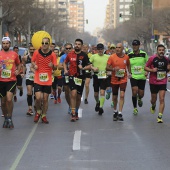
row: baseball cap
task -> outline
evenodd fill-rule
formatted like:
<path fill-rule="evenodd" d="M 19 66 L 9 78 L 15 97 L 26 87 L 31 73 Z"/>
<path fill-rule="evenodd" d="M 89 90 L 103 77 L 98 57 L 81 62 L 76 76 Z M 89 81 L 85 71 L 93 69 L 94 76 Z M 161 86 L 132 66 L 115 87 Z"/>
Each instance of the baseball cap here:
<path fill-rule="evenodd" d="M 111 44 L 110 47 L 111 48 L 116 48 L 115 44 Z"/>
<path fill-rule="evenodd" d="M 138 40 L 133 40 L 132 45 L 140 45 L 140 41 Z"/>
<path fill-rule="evenodd" d="M 17 45 L 16 45 L 12 48 L 15 49 L 19 49 Z"/>
<path fill-rule="evenodd" d="M 97 44 L 97 49 L 104 49 L 104 45 L 102 43 L 98 43 L 100 44 Z"/>
<path fill-rule="evenodd" d="M 2 42 L 7 41 L 11 42 L 9 37 L 3 37 L 2 40 Z"/>

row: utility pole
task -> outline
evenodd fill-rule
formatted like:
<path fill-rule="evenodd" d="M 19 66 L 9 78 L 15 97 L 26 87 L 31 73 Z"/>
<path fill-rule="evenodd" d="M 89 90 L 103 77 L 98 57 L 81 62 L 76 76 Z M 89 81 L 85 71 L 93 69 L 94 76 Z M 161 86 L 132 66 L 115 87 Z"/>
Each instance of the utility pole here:
<path fill-rule="evenodd" d="M 141 13 L 143 19 L 144 11 L 144 5 L 143 0 L 141 1 L 142 5 L 141 3 L 141 11 L 142 9 Z"/>

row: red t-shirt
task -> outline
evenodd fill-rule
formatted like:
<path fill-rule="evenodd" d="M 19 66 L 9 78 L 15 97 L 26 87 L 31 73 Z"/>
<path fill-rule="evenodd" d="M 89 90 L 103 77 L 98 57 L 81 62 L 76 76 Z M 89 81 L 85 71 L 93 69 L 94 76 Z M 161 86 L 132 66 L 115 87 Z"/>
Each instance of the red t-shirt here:
<path fill-rule="evenodd" d="M 57 62 L 55 54 L 51 51 L 50 51 L 46 54 L 44 54 L 40 49 L 35 51 L 31 60 L 33 62 L 39 67 L 37 68 L 39 69 L 35 70 L 34 83 L 36 83 L 40 85 L 45 85 L 49 86 L 52 85 L 52 69 L 53 68 L 49 67 L 49 63 L 52 62 L 54 66 L 57 66 Z"/>
<path fill-rule="evenodd" d="M 7 82 L 12 81 L 16 81 L 16 74 L 15 76 L 16 65 L 17 67 L 20 63 L 19 57 L 17 53 L 13 51 L 10 50 L 6 52 L 7 51 L 1 50 L 0 53 L 0 60 L 1 64 L 3 64 L 1 69 L 0 70 L 0 81 Z"/>

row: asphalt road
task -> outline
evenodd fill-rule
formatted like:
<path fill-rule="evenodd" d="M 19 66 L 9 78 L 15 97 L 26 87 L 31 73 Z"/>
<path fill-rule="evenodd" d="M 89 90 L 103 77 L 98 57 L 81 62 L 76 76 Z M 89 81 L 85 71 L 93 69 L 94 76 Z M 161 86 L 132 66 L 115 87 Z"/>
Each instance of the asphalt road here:
<path fill-rule="evenodd" d="M 93 97 L 92 83 L 89 99 L 89 103 L 87 106 L 82 102 L 79 114 L 81 118 L 76 122 L 70 122 L 70 117 L 67 113 L 68 107 L 64 99 L 64 93 L 61 97 L 63 103 L 54 105 L 53 100 L 49 99 L 49 108 L 47 117 L 49 121 L 49 124 L 43 124 L 40 122 L 36 124 L 33 121 L 33 117 L 26 116 L 27 107 L 26 98 L 26 90 L 21 98 L 20 96 L 14 106 L 13 120 L 15 128 L 13 130 L 0 128 L 0 170 L 83 170 L 170 170 L 170 132 L 170 115 L 169 113 L 170 107 L 169 103 L 170 99 L 170 93 L 167 91 L 166 98 L 166 106 L 163 118 L 164 122 L 163 124 L 158 124 L 156 120 L 158 113 L 157 111 L 153 116 L 149 111 L 150 107 L 150 93 L 147 81 L 143 107 L 139 109 L 139 114 L 136 116 L 133 115 L 133 109 L 131 99 L 131 90 L 129 84 L 128 85 L 126 93 L 124 109 L 123 110 L 124 122 L 113 122 L 112 118 L 113 110 L 110 106 L 111 100 L 105 100 L 104 113 L 101 117 L 94 111 L 95 103 Z M 2 126 L 4 118 L 0 118 L 1 127 Z"/>

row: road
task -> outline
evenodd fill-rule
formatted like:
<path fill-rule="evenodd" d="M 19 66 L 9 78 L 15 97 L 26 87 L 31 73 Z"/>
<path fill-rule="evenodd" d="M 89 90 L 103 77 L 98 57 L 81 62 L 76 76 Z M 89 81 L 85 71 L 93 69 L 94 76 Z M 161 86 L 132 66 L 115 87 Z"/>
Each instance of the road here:
<path fill-rule="evenodd" d="M 136 116 L 132 115 L 133 111 L 131 99 L 131 90 L 129 84 L 127 88 L 123 113 L 124 117 L 124 122 L 113 122 L 112 119 L 113 110 L 110 106 L 111 100 L 105 100 L 104 113 L 101 117 L 94 111 L 95 103 L 93 97 L 92 82 L 88 106 L 82 102 L 79 114 L 81 118 L 76 122 L 70 122 L 70 118 L 67 112 L 68 107 L 64 99 L 64 94 L 61 95 L 62 100 L 62 104 L 53 104 L 53 100 L 49 99 L 49 105 L 48 116 L 49 124 L 43 124 L 40 122 L 36 124 L 33 121 L 33 117 L 27 117 L 26 114 L 27 109 L 26 98 L 26 94 L 25 90 L 23 97 L 18 96 L 18 100 L 14 105 L 14 110 L 13 119 L 15 128 L 13 130 L 0 128 L 0 170 L 83 170 L 161 170 L 170 170 L 170 151 L 169 147 L 170 143 L 170 118 L 169 109 L 170 93 L 167 91 L 166 98 L 166 104 L 165 113 L 163 117 L 164 123 L 159 125 L 156 121 L 158 113 L 152 115 L 149 110 L 150 108 L 150 94 L 148 82 L 146 83 L 146 91 L 144 99 L 144 106 L 139 109 L 139 114 Z M 4 118 L 1 118 L 0 122 L 2 126 Z"/>

